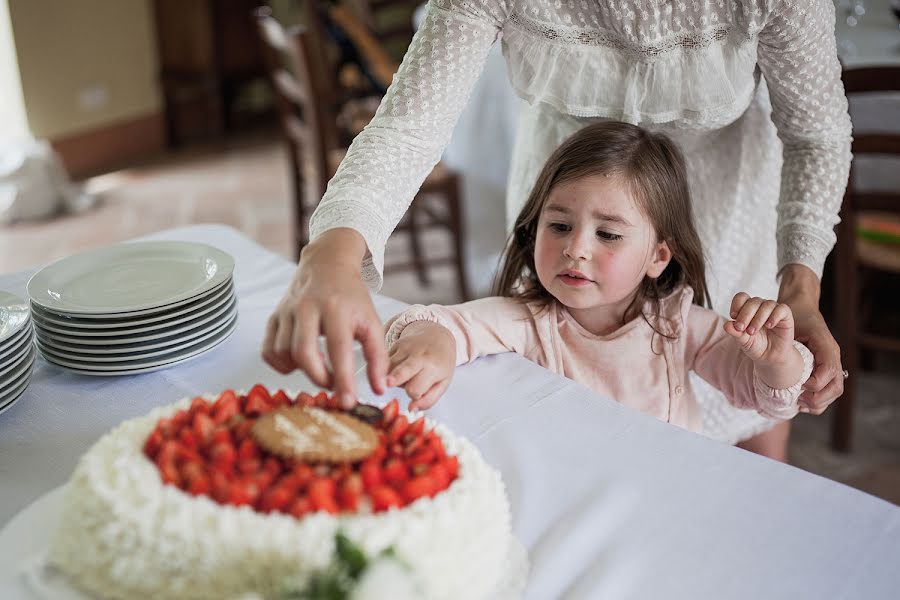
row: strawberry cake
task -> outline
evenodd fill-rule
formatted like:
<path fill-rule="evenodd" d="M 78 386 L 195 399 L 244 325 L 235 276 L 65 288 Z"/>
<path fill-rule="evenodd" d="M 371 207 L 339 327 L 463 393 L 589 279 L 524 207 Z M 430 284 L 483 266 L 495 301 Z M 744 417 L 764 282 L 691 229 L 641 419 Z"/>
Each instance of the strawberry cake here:
<path fill-rule="evenodd" d="M 245 395 L 230 391 L 181 401 L 123 423 L 104 436 L 82 457 L 68 485 L 59 526 L 51 542 L 47 560 L 92 597 L 114 599 L 139 598 L 170 599 L 231 598 L 250 593 L 274 599 L 286 578 L 302 579 L 328 566 L 338 531 L 373 555 L 390 548 L 410 570 L 426 599 L 491 598 L 503 575 L 512 541 L 508 499 L 499 473 L 487 465 L 474 445 L 425 418 L 410 421 L 394 399 L 383 408 L 365 405 L 344 412 L 329 394 L 291 396 L 280 390 L 273 394 L 258 384 Z"/>

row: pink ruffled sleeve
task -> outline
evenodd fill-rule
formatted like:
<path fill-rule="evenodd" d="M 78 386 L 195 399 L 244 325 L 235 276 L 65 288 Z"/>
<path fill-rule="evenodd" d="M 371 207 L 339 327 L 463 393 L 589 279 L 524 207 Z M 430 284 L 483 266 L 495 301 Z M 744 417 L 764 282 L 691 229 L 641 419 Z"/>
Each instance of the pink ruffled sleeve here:
<path fill-rule="evenodd" d="M 490 297 L 450 307 L 414 305 L 393 318 L 387 325 L 386 343 L 389 349 L 399 340 L 407 326 L 416 321 L 430 321 L 446 327 L 453 334 L 457 347 L 457 365 L 468 363 L 480 356 L 512 352 L 525 353 L 530 334 L 534 329 L 532 317 L 526 305 L 508 298 Z"/>

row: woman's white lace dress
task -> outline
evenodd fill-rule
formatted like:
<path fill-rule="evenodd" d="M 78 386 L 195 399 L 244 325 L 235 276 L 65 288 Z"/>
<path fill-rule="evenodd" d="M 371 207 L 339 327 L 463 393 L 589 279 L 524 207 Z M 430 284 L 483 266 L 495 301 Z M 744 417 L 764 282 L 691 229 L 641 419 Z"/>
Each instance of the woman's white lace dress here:
<path fill-rule="evenodd" d="M 831 0 L 431 0 L 422 25 L 373 121 L 354 142 L 311 220 L 312 237 L 334 227 L 353 227 L 365 237 L 370 252 L 362 272 L 369 286 L 380 288 L 384 244 L 428 172 L 438 160 L 492 45 L 500 39 L 513 88 L 530 104 L 522 116 L 511 171 L 507 207 L 510 222 L 515 217 L 548 154 L 577 128 L 598 119 L 618 119 L 668 133 L 686 154 L 699 234 L 704 242 L 713 307 L 726 315 L 732 295 L 740 290 L 764 297 L 777 296 L 776 271 L 787 263 L 803 263 L 819 274 L 835 239 L 833 231 L 849 170 L 851 129 L 834 42 L 834 8 Z M 771 426 L 754 412 L 733 410 L 721 396 L 695 377 L 694 384 L 703 405 L 704 433 L 728 443 L 748 437 Z"/>

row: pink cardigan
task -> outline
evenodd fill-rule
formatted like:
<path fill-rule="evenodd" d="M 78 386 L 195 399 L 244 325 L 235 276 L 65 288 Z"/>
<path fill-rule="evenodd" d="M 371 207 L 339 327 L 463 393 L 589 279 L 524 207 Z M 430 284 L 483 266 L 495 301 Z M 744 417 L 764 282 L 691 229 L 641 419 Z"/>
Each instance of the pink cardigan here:
<path fill-rule="evenodd" d="M 662 300 L 657 329 L 677 337 L 669 340 L 657 334 L 643 318 L 633 319 L 611 334 L 600 336 L 592 334 L 579 325 L 564 306 L 555 301 L 542 311 L 535 304 L 525 304 L 509 298 L 490 297 L 451 307 L 414 305 L 390 321 L 387 336 L 388 347 L 396 342 L 407 325 L 417 320 L 429 320 L 448 327 L 457 341 L 457 365 L 470 362 L 480 356 L 510 352 L 516 352 L 550 370 L 588 386 L 603 395 L 662 420 L 696 432 L 700 426 L 699 408 L 687 374 L 692 370 L 723 393 L 735 407 L 756 410 L 765 417 L 788 420 L 797 414 L 800 389 L 811 374 L 814 360 L 809 350 L 799 342 L 793 342 L 803 357 L 804 372 L 796 384 L 786 389 L 772 389 L 756 377 L 753 364 L 723 329 L 724 319 L 712 311 L 692 304 L 693 292 L 690 288 L 680 288 Z"/>

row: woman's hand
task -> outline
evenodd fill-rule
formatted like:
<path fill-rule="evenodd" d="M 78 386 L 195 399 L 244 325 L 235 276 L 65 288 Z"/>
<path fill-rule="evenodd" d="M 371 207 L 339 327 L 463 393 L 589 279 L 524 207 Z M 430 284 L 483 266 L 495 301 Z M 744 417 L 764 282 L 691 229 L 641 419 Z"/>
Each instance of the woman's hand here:
<path fill-rule="evenodd" d="M 398 340 L 394 343 L 389 352 L 390 370 L 387 379 L 387 385 L 403 387 L 412 400 L 409 405 L 409 410 L 424 410 L 433 406 L 446 390 L 451 382 L 456 363 L 456 344 L 451 332 L 441 325 L 428 321 L 418 321 L 406 326 Z"/>
<path fill-rule="evenodd" d="M 807 346 L 814 356 L 814 371 L 803 387 L 804 391 L 799 398 L 801 411 L 819 415 L 843 393 L 844 386 L 843 369 L 840 356 L 840 348 L 828 328 L 818 308 L 820 290 L 818 277 L 807 267 L 797 264 L 791 264 L 784 267 L 782 271 L 782 282 L 778 300 L 791 306 L 795 322 L 795 338 Z"/>
<path fill-rule="evenodd" d="M 338 228 L 324 233 L 304 248 L 293 281 L 268 322 L 262 353 L 264 360 L 280 373 L 288 373 L 296 368 L 304 371 L 316 385 L 335 390 L 345 408 L 351 408 L 356 402 L 355 368 L 352 347 L 354 339 L 361 343 L 368 366 L 368 376 L 372 389 L 379 394 L 384 393 L 387 356 L 384 344 L 384 329 L 360 276 L 360 266 L 366 247 L 362 236 L 352 229 Z M 329 372 L 318 342 L 319 335 L 325 335 L 333 372 Z"/>

